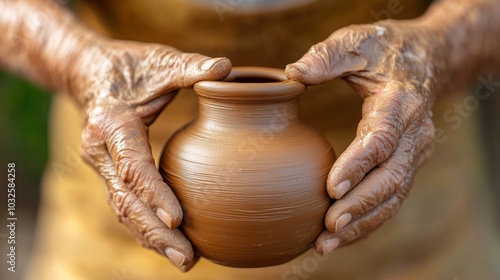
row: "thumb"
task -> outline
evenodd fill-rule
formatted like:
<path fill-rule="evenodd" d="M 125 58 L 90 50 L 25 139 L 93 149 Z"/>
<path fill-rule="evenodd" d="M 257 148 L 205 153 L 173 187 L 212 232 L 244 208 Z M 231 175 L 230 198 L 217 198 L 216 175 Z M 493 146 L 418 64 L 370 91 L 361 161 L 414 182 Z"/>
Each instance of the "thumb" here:
<path fill-rule="evenodd" d="M 352 73 L 365 70 L 369 64 L 373 55 L 377 50 L 375 38 L 384 34 L 384 27 L 369 25 L 355 25 L 340 29 L 332 34 L 324 41 L 312 46 L 304 56 L 296 62 L 286 66 L 286 74 L 289 79 L 296 80 L 309 85 L 315 85 L 328 82 L 336 78 L 348 75 Z"/>
<path fill-rule="evenodd" d="M 214 58 L 209 57 L 196 53 L 185 53 L 177 51 L 166 56 L 162 59 L 165 59 L 164 64 L 166 67 L 163 69 L 166 73 L 166 80 L 170 82 L 169 85 L 170 88 L 180 88 L 191 87 L 197 82 L 204 80 L 219 80 L 225 78 L 230 72 L 232 68 L 230 60 L 224 57 Z"/>
<path fill-rule="evenodd" d="M 224 78 L 231 72 L 232 66 L 230 60 L 224 57 L 212 58 L 196 53 L 192 53 L 188 54 L 183 54 L 187 57 L 184 61 L 186 72 L 183 80 L 180 85 L 181 87 L 187 86 L 191 86 L 195 83 L 202 80 L 219 80 Z"/>

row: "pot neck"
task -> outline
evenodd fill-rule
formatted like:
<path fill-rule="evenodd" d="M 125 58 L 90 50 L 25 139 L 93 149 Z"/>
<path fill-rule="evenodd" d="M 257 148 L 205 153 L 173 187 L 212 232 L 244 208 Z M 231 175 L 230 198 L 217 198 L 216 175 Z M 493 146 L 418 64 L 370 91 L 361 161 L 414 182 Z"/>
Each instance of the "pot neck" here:
<path fill-rule="evenodd" d="M 297 98 L 285 100 L 266 102 L 231 102 L 226 100 L 216 99 L 211 99 L 203 96 L 199 96 L 199 111 L 198 122 L 207 128 L 215 130 L 240 129 L 244 129 L 270 130 L 277 131 L 282 130 L 299 123 L 299 107 Z"/>
<path fill-rule="evenodd" d="M 235 67 L 226 79 L 222 81 L 204 81 L 196 83 L 194 88 L 199 98 L 199 121 L 209 128 L 213 129 L 238 128 L 247 129 L 252 128 L 277 130 L 282 129 L 299 122 L 298 98 L 306 89 L 305 85 L 295 81 L 287 80 L 283 70 L 258 67 Z"/>

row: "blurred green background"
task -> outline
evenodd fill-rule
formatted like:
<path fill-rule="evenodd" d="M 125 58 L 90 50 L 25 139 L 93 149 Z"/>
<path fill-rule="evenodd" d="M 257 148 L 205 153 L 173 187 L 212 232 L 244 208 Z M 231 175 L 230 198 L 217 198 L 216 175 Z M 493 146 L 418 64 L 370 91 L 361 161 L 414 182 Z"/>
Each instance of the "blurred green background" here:
<path fill-rule="evenodd" d="M 52 92 L 42 89 L 0 67 L 0 163 L 6 168 L 8 162 L 16 162 L 16 174 L 17 187 L 16 198 L 19 209 L 34 222 L 40 191 L 40 182 L 48 157 L 48 121 Z M 58 0 L 57 2 L 64 5 L 70 9 L 74 9 L 76 0 Z M 0 197 L 5 202 L 6 192 L 1 192 Z M 1 172 L 0 179 L 6 178 L 5 172 Z M 3 212 L 0 217 L 4 216 Z"/>
<path fill-rule="evenodd" d="M 14 161 L 18 167 L 16 171 L 20 172 L 23 174 L 15 179 L 24 181 L 23 187 L 29 187 L 29 191 L 23 191 L 22 195 L 35 196 L 38 191 L 39 180 L 45 163 L 47 159 L 48 149 L 48 131 L 47 118 L 49 113 L 51 94 L 47 91 L 41 89 L 29 83 L 24 80 L 4 71 L 0 71 L 0 128 L 2 132 L 2 136 L 0 139 L 0 152 L 2 162 L 6 163 L 10 161 Z"/>
<path fill-rule="evenodd" d="M 30 253 L 32 249 L 34 228 L 39 203 L 40 189 L 40 182 L 48 155 L 48 117 L 50 108 L 51 94 L 47 91 L 41 89 L 18 77 L 0 70 L 0 161 L 2 168 L 0 177 L 3 182 L 7 182 L 7 164 L 13 161 L 16 165 L 16 198 L 16 239 L 17 271 L 15 275 L 7 273 L 6 261 L 2 261 L 1 269 L 0 279 L 22 279 L 24 271 L 28 264 Z M 4 184 L 0 196 L 2 208 L 0 216 L 2 222 L 6 220 L 7 211 L 5 202 L 7 201 L 7 185 Z M 0 230 L 0 244 L 2 248 L 2 252 L 6 252 L 7 240 L 7 230 L 4 225 Z M 2 260 L 7 258 L 3 255 Z"/>

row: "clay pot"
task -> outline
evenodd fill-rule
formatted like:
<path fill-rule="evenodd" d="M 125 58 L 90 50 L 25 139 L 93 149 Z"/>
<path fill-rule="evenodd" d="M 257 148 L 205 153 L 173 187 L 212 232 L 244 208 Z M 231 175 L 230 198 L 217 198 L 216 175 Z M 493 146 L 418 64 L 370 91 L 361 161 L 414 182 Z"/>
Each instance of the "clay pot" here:
<path fill-rule="evenodd" d="M 180 201 L 184 215 L 181 230 L 192 243 L 197 254 L 219 264 L 234 267 L 259 267 L 277 265 L 289 261 L 309 249 L 324 227 L 324 216 L 332 201 L 327 195 L 325 186 L 328 173 L 335 159 L 335 155 L 330 145 L 321 135 L 302 123 L 299 118 L 298 97 L 305 91 L 306 86 L 298 82 L 286 80 L 283 70 L 253 67 L 235 68 L 224 81 L 205 81 L 197 83 L 194 88 L 199 98 L 199 117 L 175 133 L 167 143 L 161 157 L 160 172 Z"/>

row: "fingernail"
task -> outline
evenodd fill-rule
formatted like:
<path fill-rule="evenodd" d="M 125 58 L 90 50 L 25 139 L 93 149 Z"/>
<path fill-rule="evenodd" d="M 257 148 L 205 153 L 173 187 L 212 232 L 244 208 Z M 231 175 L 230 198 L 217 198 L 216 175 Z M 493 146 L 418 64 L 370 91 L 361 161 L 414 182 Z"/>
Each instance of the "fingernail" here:
<path fill-rule="evenodd" d="M 336 232 L 343 228 L 349 223 L 351 222 L 352 218 L 352 214 L 349 213 L 345 213 L 338 218 L 336 222 L 335 229 Z"/>
<path fill-rule="evenodd" d="M 166 227 L 172 228 L 172 221 L 171 217 L 166 211 L 161 208 L 157 208 L 156 213 L 156 214 L 160 219 L 161 220 L 168 226 Z"/>
<path fill-rule="evenodd" d="M 322 249 L 323 249 L 323 255 L 327 255 L 329 254 L 338 247 L 340 243 L 339 239 L 335 238 L 331 239 L 329 239 L 324 241 Z"/>
<path fill-rule="evenodd" d="M 187 272 L 193 268 L 196 263 L 196 258 L 197 258 L 195 255 L 195 259 L 194 259 L 188 263 L 180 267 L 179 266 L 180 271 L 185 273 L 186 272 Z"/>
<path fill-rule="evenodd" d="M 290 74 L 293 74 L 293 72 L 298 72 L 302 75 L 306 74 L 308 70 L 308 68 L 306 64 L 301 62 L 295 62 L 295 63 L 287 65 L 285 71 Z"/>
<path fill-rule="evenodd" d="M 178 266 L 181 266 L 186 264 L 186 259 L 187 259 L 183 254 L 176 250 L 172 248 L 166 248 L 165 251 L 166 256 Z"/>
<path fill-rule="evenodd" d="M 202 71 L 207 71 L 212 69 L 217 62 L 221 61 L 221 58 L 211 58 L 213 59 L 209 59 L 201 63 L 200 68 Z"/>
<path fill-rule="evenodd" d="M 346 180 L 337 185 L 335 192 L 335 198 L 338 199 L 342 198 L 349 190 L 351 186 L 350 181 L 348 180 Z"/>

